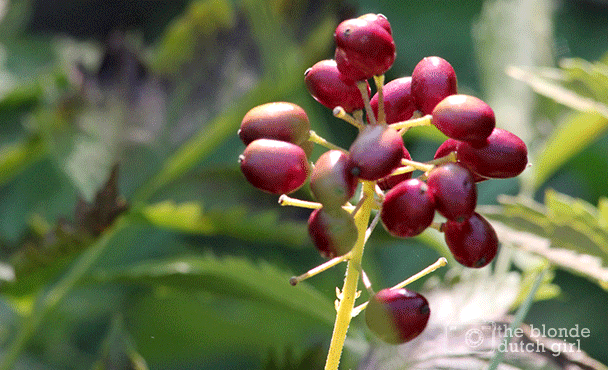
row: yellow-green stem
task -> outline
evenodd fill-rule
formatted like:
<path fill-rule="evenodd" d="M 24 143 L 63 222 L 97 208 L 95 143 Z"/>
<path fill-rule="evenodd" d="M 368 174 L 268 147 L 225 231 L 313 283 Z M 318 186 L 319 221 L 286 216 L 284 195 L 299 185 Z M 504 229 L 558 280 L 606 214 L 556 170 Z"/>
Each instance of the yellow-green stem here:
<path fill-rule="evenodd" d="M 368 92 L 368 84 L 366 80 L 356 82 L 357 86 L 360 91 L 364 104 L 369 124 L 373 125 L 377 124 L 376 118 L 370 104 L 370 98 Z"/>
<path fill-rule="evenodd" d="M 365 198 L 360 208 L 355 216 L 355 221 L 358 232 L 358 238 L 354 247 L 351 252 L 351 258 L 348 263 L 347 267 L 345 280 L 342 291 L 342 298 L 338 309 L 330 346 L 325 368 L 325 370 L 338 370 L 340 360 L 347 332 L 352 316 L 352 311 L 354 306 L 361 267 L 362 256 L 365 244 L 365 235 L 371 212 L 374 196 L 375 182 L 366 182 L 363 182 L 363 195 Z"/>
<path fill-rule="evenodd" d="M 405 121 L 395 123 L 388 125 L 391 127 L 397 130 L 399 130 L 404 129 L 405 131 L 409 129 L 409 128 L 421 126 L 427 126 L 431 125 L 432 116 L 430 115 L 426 115 L 420 118 L 416 118 Z"/>
<path fill-rule="evenodd" d="M 327 148 L 331 150 L 339 150 L 343 152 L 346 152 L 346 150 L 328 141 L 314 132 L 314 131 L 310 130 L 309 134 L 309 138 L 308 140 L 314 143 L 318 144 Z"/>
<path fill-rule="evenodd" d="M 383 89 L 385 77 L 384 75 L 379 75 L 381 76 L 374 76 L 374 80 L 377 88 L 378 98 L 378 122 L 381 123 L 386 123 L 384 104 L 384 96 Z"/>

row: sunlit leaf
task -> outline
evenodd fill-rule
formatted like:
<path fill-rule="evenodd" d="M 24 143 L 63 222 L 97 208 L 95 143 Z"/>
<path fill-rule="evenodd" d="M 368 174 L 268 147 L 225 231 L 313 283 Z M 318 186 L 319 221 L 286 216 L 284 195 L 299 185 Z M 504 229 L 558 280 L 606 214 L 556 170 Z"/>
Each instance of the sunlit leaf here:
<path fill-rule="evenodd" d="M 170 201 L 166 201 L 146 207 L 142 212 L 144 216 L 149 222 L 157 227 L 186 232 L 193 233 L 199 233 L 208 234 L 212 232 L 213 228 L 207 216 L 203 214 L 202 208 L 200 204 L 195 202 L 183 203 L 178 205 Z"/>
<path fill-rule="evenodd" d="M 536 189 L 543 183 L 569 160 L 587 147 L 604 132 L 608 126 L 608 107 L 605 101 L 597 100 L 599 98 L 588 98 L 563 85 L 566 78 L 561 70 L 554 70 L 555 77 L 562 77 L 558 80 L 547 77 L 546 69 L 538 69 L 519 67 L 509 67 L 506 72 L 512 77 L 530 85 L 535 92 L 582 113 L 576 114 L 571 114 L 568 119 L 558 126 L 533 158 L 533 168 L 534 174 L 533 185 Z"/>
<path fill-rule="evenodd" d="M 23 170 L 46 154 L 46 149 L 44 144 L 40 138 L 33 138 L 29 140 L 6 145 L 0 148 L 0 185 L 1 185 L 9 181 Z"/>
<path fill-rule="evenodd" d="M 601 102 L 608 103 L 608 65 L 601 62 L 596 62 L 592 63 L 580 58 L 572 58 L 568 59 L 562 59 L 559 64 L 564 76 L 567 81 L 582 83 L 586 88 L 588 88 L 592 97 Z"/>
<path fill-rule="evenodd" d="M 608 116 L 595 112 L 582 112 L 584 113 L 572 112 L 564 122 L 559 125 L 546 141 L 539 149 L 534 159 L 531 170 L 534 172 L 534 187 L 537 188 L 543 184 L 548 178 L 557 172 L 564 164 L 591 144 L 605 132 L 608 127 Z"/>

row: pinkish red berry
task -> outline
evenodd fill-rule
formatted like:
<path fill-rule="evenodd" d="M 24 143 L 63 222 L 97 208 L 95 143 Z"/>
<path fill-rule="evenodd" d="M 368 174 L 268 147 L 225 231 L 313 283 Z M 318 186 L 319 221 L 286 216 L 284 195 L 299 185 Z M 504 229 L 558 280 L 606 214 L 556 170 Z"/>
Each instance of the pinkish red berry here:
<path fill-rule="evenodd" d="M 405 149 L 401 135 L 394 129 L 385 124 L 379 124 L 375 125 L 369 125 L 364 128 L 353 142 L 349 150 L 351 159 L 353 175 L 365 180 L 377 180 L 390 174 L 395 168 L 399 166 L 404 155 Z"/>
<path fill-rule="evenodd" d="M 300 188 L 305 182 L 308 176 L 309 166 L 305 152 L 302 148 L 294 144 L 283 141 L 268 139 L 259 139 L 250 143 L 239 158 L 240 167 L 247 180 L 255 187 L 269 193 L 278 194 L 288 194 Z"/>
<path fill-rule="evenodd" d="M 341 208 L 353 195 L 358 183 L 357 178 L 352 175 L 350 158 L 348 154 L 338 150 L 329 150 L 320 156 L 315 165 L 310 178 L 310 187 L 315 197 L 323 206 L 330 213 L 336 209 Z"/>
<path fill-rule="evenodd" d="M 436 56 L 426 57 L 417 64 L 412 73 L 412 92 L 418 108 L 423 114 L 431 114 L 436 105 L 446 97 L 457 93 L 457 80 L 455 72 L 451 64 L 444 59 Z"/>
<path fill-rule="evenodd" d="M 383 86 L 384 104 L 384 108 L 386 119 L 386 123 L 390 124 L 403 121 L 410 119 L 417 108 L 415 104 L 413 96 L 411 94 L 411 77 L 403 77 L 391 81 Z M 377 118 L 378 115 L 378 94 L 376 93 L 372 98 L 370 103 Z"/>
<path fill-rule="evenodd" d="M 485 146 L 479 147 L 475 147 L 465 141 L 458 145 L 457 152 L 458 161 L 464 164 L 475 173 L 487 178 L 506 178 L 515 177 L 525 170 L 528 162 L 527 155 L 527 148 L 525 144 L 518 136 L 503 129 L 495 128 L 492 133 L 486 140 Z"/>
<path fill-rule="evenodd" d="M 337 65 L 335 60 L 323 60 L 314 65 L 305 72 L 305 83 L 308 90 L 315 100 L 327 107 L 332 109 L 340 105 L 347 113 L 364 108 L 364 103 L 360 92 L 357 86 L 353 80 L 347 78 L 338 71 Z M 368 83 L 368 93 L 371 92 Z"/>
<path fill-rule="evenodd" d="M 432 195 L 429 193 L 427 184 L 418 179 L 411 179 L 402 182 L 387 192 L 382 205 L 381 214 L 381 219 L 386 229 L 391 235 L 404 238 L 415 236 L 423 232 L 432 222 L 434 217 L 435 205 Z"/>
<path fill-rule="evenodd" d="M 458 145 L 462 142 L 454 139 L 446 139 L 440 146 L 437 150 L 433 159 L 437 159 L 446 156 L 452 152 L 457 152 Z M 468 168 L 473 175 L 475 183 L 487 180 L 488 178 L 480 175 L 472 171 L 465 163 L 459 162 L 462 165 Z"/>
<path fill-rule="evenodd" d="M 308 221 L 308 228 L 309 234 L 313 243 L 323 257 L 330 258 L 343 255 L 349 252 L 353 247 L 356 242 L 358 235 L 357 230 L 353 216 L 348 212 L 341 208 L 329 213 L 323 208 L 313 210 Z"/>
<path fill-rule="evenodd" d="M 388 33 L 392 35 L 392 31 L 391 26 L 387 18 L 383 14 L 379 14 L 370 13 L 363 15 L 358 17 L 358 18 L 377 25 L 385 29 Z"/>
<path fill-rule="evenodd" d="M 497 235 L 494 229 L 488 221 L 477 213 L 474 213 L 472 217 L 463 222 L 448 221 L 444 224 L 442 229 L 444 233 L 446 243 L 456 260 L 461 264 L 468 267 L 477 268 L 485 266 L 491 262 L 497 254 L 498 248 L 498 240 Z"/>
<path fill-rule="evenodd" d="M 242 141 L 246 145 L 257 139 L 265 138 L 284 141 L 299 145 L 305 142 L 309 138 L 310 124 L 306 112 L 299 106 L 295 104 L 287 102 L 274 102 L 260 105 L 253 108 L 247 112 L 242 121 L 238 134 Z"/>
<path fill-rule="evenodd" d="M 407 342 L 417 337 L 426 328 L 430 315 L 430 309 L 429 304 L 425 297 L 418 293 L 407 289 L 383 289 L 375 294 L 370 300 L 365 311 L 365 318 L 368 328 L 384 341 L 391 344 L 399 344 Z"/>
<path fill-rule="evenodd" d="M 357 18 L 344 21 L 338 25 L 334 34 L 335 43 L 337 47 L 343 54 L 339 59 L 336 54 L 336 62 L 341 73 L 354 80 L 368 79 L 376 75 L 382 75 L 391 67 L 396 57 L 395 46 L 392 36 L 384 27 L 375 22 L 371 22 L 363 18 Z"/>
<path fill-rule="evenodd" d="M 466 95 L 450 95 L 437 104 L 432 112 L 432 124 L 438 128 L 441 132 L 450 138 L 471 143 L 471 145 L 476 146 L 483 145 L 495 127 L 495 118 L 494 113 L 490 106 L 481 100 L 475 97 Z"/>
<path fill-rule="evenodd" d="M 455 163 L 447 163 L 433 169 L 429 174 L 426 182 L 430 192 L 433 197 L 437 211 L 449 220 L 453 220 L 461 222 L 467 219 L 473 215 L 477 202 L 477 190 L 473 175 L 467 168 Z"/>

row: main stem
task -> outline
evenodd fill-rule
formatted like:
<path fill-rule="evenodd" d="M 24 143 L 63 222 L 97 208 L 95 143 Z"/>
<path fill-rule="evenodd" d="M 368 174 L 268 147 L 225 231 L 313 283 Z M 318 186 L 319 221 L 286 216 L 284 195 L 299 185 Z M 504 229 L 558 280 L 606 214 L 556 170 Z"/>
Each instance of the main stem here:
<path fill-rule="evenodd" d="M 363 203 L 355 216 L 355 221 L 358 232 L 358 238 L 356 243 L 351 252 L 351 258 L 348 263 L 347 267 L 345 280 L 342 291 L 342 298 L 338 309 L 330 346 L 325 368 L 325 370 L 338 370 L 340 360 L 348 328 L 351 320 L 361 268 L 362 257 L 365 244 L 365 236 L 374 200 L 374 192 L 375 182 L 363 181 L 363 195 L 364 199 Z"/>

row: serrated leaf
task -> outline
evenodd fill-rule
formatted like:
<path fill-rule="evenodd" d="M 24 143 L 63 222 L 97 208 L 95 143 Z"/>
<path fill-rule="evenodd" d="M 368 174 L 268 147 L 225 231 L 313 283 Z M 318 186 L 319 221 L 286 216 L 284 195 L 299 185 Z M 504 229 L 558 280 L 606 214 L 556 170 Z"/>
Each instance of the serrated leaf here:
<path fill-rule="evenodd" d="M 198 233 L 207 234 L 212 233 L 214 229 L 208 217 L 203 214 L 202 206 L 198 203 L 194 202 L 189 202 L 177 204 L 170 200 L 148 206 L 141 212 L 149 222 L 155 226 L 162 228 L 192 233 Z"/>
<path fill-rule="evenodd" d="M 605 222 L 600 212 L 590 204 L 582 200 L 558 193 L 552 190 L 547 190 L 545 198 L 545 205 L 539 204 L 530 199 L 504 196 L 498 199 L 502 206 L 480 208 L 482 213 L 500 224 L 496 224 L 501 240 L 507 240 L 522 249 L 544 257 L 557 266 L 586 277 L 596 282 L 605 289 L 608 289 L 608 231 L 605 227 Z"/>
<path fill-rule="evenodd" d="M 246 259 L 237 257 L 226 257 L 220 258 L 210 254 L 200 257 L 188 257 L 174 258 L 165 260 L 144 262 L 140 264 L 111 270 L 98 270 L 92 274 L 92 279 L 99 282 L 118 282 L 143 284 L 157 286 L 165 285 L 206 291 L 223 296 L 228 296 L 269 302 L 298 314 L 309 316 L 326 324 L 333 325 L 334 315 L 333 302 L 306 284 L 300 284 L 293 288 L 288 281 L 291 276 L 266 262 L 254 263 Z"/>
<path fill-rule="evenodd" d="M 572 88 L 564 86 L 564 81 L 568 79 L 564 72 L 558 69 L 553 70 L 553 78 L 549 77 L 548 69 L 516 67 L 507 68 L 507 74 L 516 79 L 524 82 L 530 86 L 534 91 L 581 113 L 577 114 L 571 114 L 568 119 L 558 126 L 538 151 L 533 159 L 534 178 L 532 183 L 535 189 L 539 187 L 565 163 L 574 156 L 586 148 L 608 128 L 608 106 L 605 101 L 587 97 L 580 94 Z"/>

